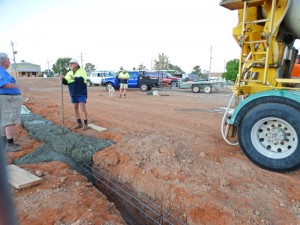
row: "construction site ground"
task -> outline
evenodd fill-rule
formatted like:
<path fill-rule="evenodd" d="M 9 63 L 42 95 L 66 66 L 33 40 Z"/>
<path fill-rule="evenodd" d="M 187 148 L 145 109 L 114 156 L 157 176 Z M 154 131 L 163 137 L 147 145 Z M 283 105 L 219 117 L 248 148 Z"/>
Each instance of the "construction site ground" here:
<path fill-rule="evenodd" d="M 200 224 L 215 225 L 222 224 L 240 224 L 295 225 L 300 224 L 300 171 L 282 174 L 267 171 L 259 168 L 247 159 L 239 147 L 226 144 L 221 135 L 220 127 L 224 109 L 227 105 L 231 95 L 231 87 L 224 87 L 210 94 L 192 93 L 190 89 L 166 88 L 159 90 L 159 96 L 148 95 L 138 89 L 129 89 L 126 98 L 118 98 L 118 91 L 114 97 L 109 97 L 105 88 L 100 86 L 89 87 L 87 108 L 90 123 L 107 128 L 107 131 L 98 132 L 92 129 L 74 131 L 84 135 L 89 135 L 99 138 L 113 140 L 115 144 L 93 155 L 94 167 L 103 169 L 148 197 L 186 223 L 191 225 Z M 42 184 L 21 190 L 14 190 L 13 193 L 19 219 L 21 225 L 58 224 L 126 224 L 112 203 L 108 202 L 105 197 L 82 176 L 64 163 L 55 161 L 29 165 L 21 165 L 21 167 L 41 176 L 43 180 Z M 23 95 L 27 109 L 61 126 L 61 84 L 59 78 L 18 78 L 17 83 L 23 86 Z M 17 153 L 9 153 L 9 162 L 33 151 L 43 143 L 33 139 L 22 126 L 17 126 L 16 141 L 22 147 L 22 151 Z M 65 126 L 72 129 L 76 121 L 66 86 L 64 88 L 64 110 Z"/>

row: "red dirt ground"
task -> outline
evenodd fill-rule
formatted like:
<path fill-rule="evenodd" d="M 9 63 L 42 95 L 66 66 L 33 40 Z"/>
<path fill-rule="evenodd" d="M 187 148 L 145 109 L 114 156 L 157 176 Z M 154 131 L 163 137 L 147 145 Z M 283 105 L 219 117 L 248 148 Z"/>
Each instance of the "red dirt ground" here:
<path fill-rule="evenodd" d="M 140 192 L 146 195 L 190 225 L 203 224 L 270 224 L 274 225 L 289 224 L 293 225 L 300 224 L 300 179 L 299 170 L 293 173 L 279 174 L 260 169 L 247 159 L 238 146 L 229 146 L 224 142 L 220 133 L 222 115 L 219 108 L 227 106 L 231 93 L 230 89 L 222 88 L 211 94 L 193 94 L 190 90 L 166 89 L 159 92 L 165 96 L 149 96 L 139 90 L 129 90 L 126 98 L 111 98 L 103 87 L 89 87 L 88 107 L 89 121 L 108 130 L 100 133 L 91 129 L 75 131 L 84 134 L 114 140 L 116 144 L 94 155 L 95 166 L 100 167 L 127 183 Z M 61 224 L 71 224 L 79 220 L 86 220 L 94 224 L 103 224 L 112 218 L 118 223 L 122 223 L 118 216 L 111 214 L 110 203 L 104 202 L 103 197 L 92 187 L 86 187 L 85 178 L 73 173 L 65 164 L 54 162 L 35 165 L 23 165 L 30 170 L 41 170 L 46 172 L 43 183 L 34 187 L 14 192 L 16 204 L 22 225 L 37 224 L 52 224 L 56 220 L 61 220 Z M 16 81 L 30 89 L 22 94 L 26 100 L 25 105 L 34 113 L 39 114 L 56 123 L 61 125 L 61 86 L 58 78 L 47 79 L 39 78 L 23 78 Z M 26 132 L 19 126 L 16 139 L 24 150 L 19 153 L 11 153 L 10 157 L 15 158 L 36 148 L 40 144 L 27 136 Z M 64 88 L 65 114 L 65 125 L 70 128 L 74 125 L 75 118 L 66 88 Z M 61 177 L 67 177 L 63 188 L 60 182 Z M 98 205 L 105 205 L 103 210 L 94 210 Z M 67 192 L 57 191 L 57 184 L 60 189 L 67 188 Z M 45 222 L 34 224 L 33 220 Z M 79 187 L 73 184 L 80 181 Z M 79 193 L 85 193 L 83 199 Z"/>

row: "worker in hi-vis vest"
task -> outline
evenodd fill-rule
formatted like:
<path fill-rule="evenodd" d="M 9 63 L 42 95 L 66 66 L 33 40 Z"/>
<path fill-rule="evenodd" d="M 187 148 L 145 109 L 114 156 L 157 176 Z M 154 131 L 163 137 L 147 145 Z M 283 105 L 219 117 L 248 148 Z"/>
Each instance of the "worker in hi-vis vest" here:
<path fill-rule="evenodd" d="M 122 90 L 124 94 L 124 97 L 126 97 L 126 90 L 128 87 L 128 80 L 130 77 L 128 73 L 122 68 L 124 67 L 120 67 L 120 72 L 118 76 L 118 78 L 120 82 L 120 94 L 119 98 L 121 98 L 122 94 Z"/>
<path fill-rule="evenodd" d="M 68 85 L 69 92 L 71 99 L 71 103 L 73 104 L 76 118 L 77 120 L 77 124 L 72 128 L 77 129 L 82 128 L 85 130 L 89 128 L 88 125 L 88 118 L 86 106 L 87 98 L 87 75 L 85 70 L 79 66 L 78 61 L 75 59 L 71 59 L 70 63 L 69 61 L 69 65 L 70 71 L 64 76 L 62 76 L 62 81 L 64 85 Z M 82 122 L 79 110 L 80 109 L 83 114 L 84 124 Z"/>

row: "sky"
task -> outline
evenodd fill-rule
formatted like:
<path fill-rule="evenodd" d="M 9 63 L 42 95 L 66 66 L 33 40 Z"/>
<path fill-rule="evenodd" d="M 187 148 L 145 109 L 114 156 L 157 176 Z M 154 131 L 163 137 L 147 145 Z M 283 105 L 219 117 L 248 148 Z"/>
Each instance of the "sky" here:
<path fill-rule="evenodd" d="M 81 63 L 81 55 L 83 64 L 90 63 L 94 64 L 98 70 L 117 70 L 122 66 L 126 69 L 131 69 L 143 63 L 150 70 L 159 53 L 164 53 L 168 56 L 171 63 L 180 67 L 187 73 L 191 72 L 194 66 L 199 65 L 201 69 L 213 72 L 223 72 L 226 62 L 235 58 L 239 58 L 239 47 L 232 35 L 232 29 L 237 25 L 237 11 L 231 11 L 219 6 L 219 0 L 86 0 L 53 0 L 49 1 L 35 0 L 0 0 L 0 52 L 7 52 L 12 59 L 11 40 L 18 52 L 15 56 L 17 62 L 24 61 L 40 65 L 43 70 L 48 69 L 48 61 L 51 68 L 58 58 L 63 57 L 75 58 Z"/>

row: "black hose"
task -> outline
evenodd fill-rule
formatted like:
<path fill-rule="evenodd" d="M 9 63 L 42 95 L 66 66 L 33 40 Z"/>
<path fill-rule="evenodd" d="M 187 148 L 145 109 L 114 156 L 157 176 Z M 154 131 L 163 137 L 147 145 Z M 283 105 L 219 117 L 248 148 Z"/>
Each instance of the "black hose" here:
<path fill-rule="evenodd" d="M 0 141 L 0 225 L 17 225 L 17 219 L 14 206 L 13 203 L 10 188 L 10 186 L 8 182 L 8 179 L 6 167 L 5 152 L 5 148 L 2 138 Z"/>

